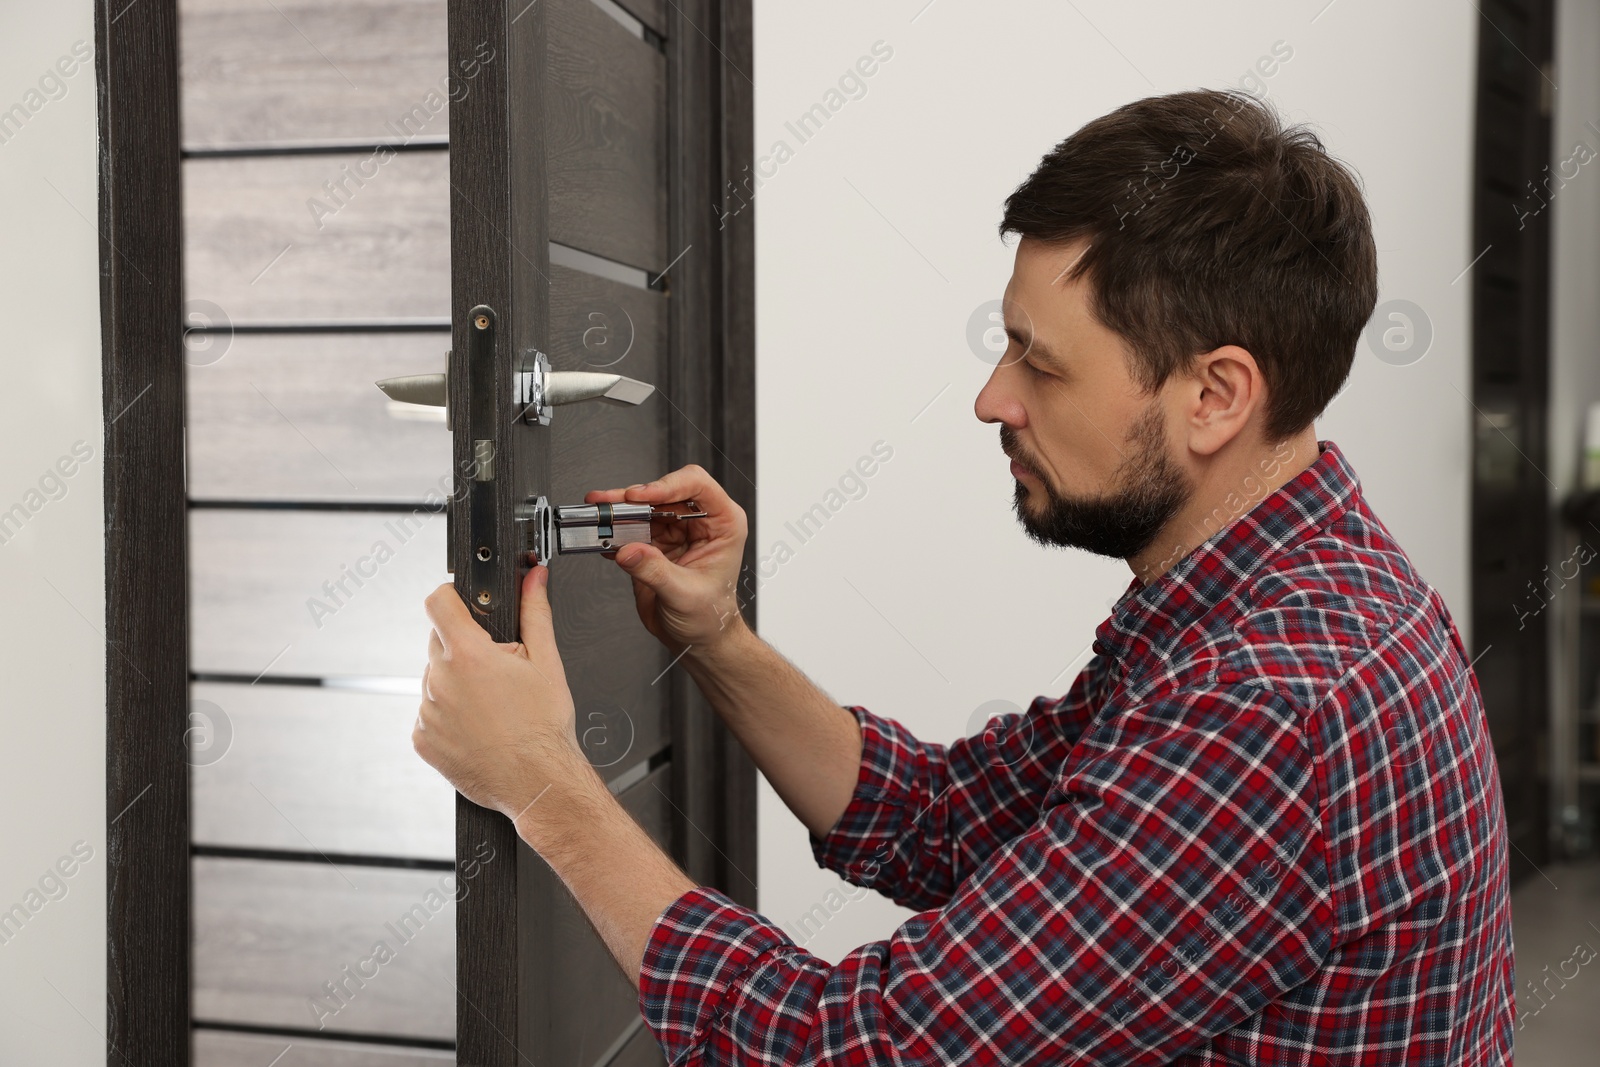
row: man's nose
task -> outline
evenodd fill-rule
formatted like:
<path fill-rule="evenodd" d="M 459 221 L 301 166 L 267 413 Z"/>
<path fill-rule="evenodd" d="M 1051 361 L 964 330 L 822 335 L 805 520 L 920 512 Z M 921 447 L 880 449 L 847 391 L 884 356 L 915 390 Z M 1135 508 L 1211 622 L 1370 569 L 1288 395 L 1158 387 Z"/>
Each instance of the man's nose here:
<path fill-rule="evenodd" d="M 1005 387 L 1003 366 L 997 366 L 986 384 L 976 397 L 974 408 L 976 417 L 983 423 L 1001 423 L 1016 429 L 1024 428 L 1027 422 L 1025 412 L 1021 404 Z"/>

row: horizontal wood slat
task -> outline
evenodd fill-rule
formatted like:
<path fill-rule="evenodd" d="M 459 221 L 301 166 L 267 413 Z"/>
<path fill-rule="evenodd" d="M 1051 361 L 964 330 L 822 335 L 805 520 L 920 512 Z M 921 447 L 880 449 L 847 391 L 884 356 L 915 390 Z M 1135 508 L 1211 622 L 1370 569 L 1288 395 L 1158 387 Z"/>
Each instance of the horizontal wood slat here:
<path fill-rule="evenodd" d="M 455 895 L 473 884 L 453 873 L 196 857 L 192 865 L 194 896 L 193 1015 L 197 1019 L 436 1039 L 452 1039 L 455 1031 Z"/>
<path fill-rule="evenodd" d="M 415 754 L 410 738 L 420 698 L 293 685 L 196 684 L 191 687 L 195 753 L 191 758 L 192 838 L 196 844 L 449 860 L 455 856 L 455 792 L 449 784 Z"/>
<path fill-rule="evenodd" d="M 633 35 L 590 0 L 546 0 L 549 42 L 549 92 L 545 106 L 550 239 L 650 271 L 664 269 L 675 252 L 667 250 L 666 97 L 666 59 L 656 48 Z"/>
<path fill-rule="evenodd" d="M 204 350 L 205 363 L 188 368 L 187 473 L 191 499 L 262 500 L 424 501 L 433 490 L 436 500 L 450 491 L 450 439 L 441 410 L 392 403 L 373 385 L 378 378 L 444 371 L 450 339 L 442 333 L 308 334 L 242 334 L 215 338 L 220 347 Z"/>
<path fill-rule="evenodd" d="M 202 674 L 332 677 L 385 676 L 421 678 L 430 626 L 422 608 L 426 595 L 448 578 L 445 568 L 445 516 L 439 513 L 299 512 L 264 510 L 207 509 L 190 512 L 191 669 Z"/>
<path fill-rule="evenodd" d="M 449 319 L 449 224 L 448 161 L 446 152 L 366 152 L 187 160 L 184 165 L 186 309 L 194 323 L 221 315 L 230 323 L 335 322 L 384 320 Z"/>
<path fill-rule="evenodd" d="M 390 1047 L 339 1040 L 327 1041 L 297 1037 L 289 1038 L 202 1029 L 195 1031 L 193 1039 L 193 1067 L 445 1067 L 456 1064 L 454 1052 Z M 619 1058 L 615 1067 L 632 1067 L 632 1062 Z"/>
<path fill-rule="evenodd" d="M 448 80 L 444 0 L 179 0 L 183 142 L 189 148 L 315 141 L 347 141 L 447 134 L 449 94 L 471 90 L 471 82 L 460 77 Z"/>

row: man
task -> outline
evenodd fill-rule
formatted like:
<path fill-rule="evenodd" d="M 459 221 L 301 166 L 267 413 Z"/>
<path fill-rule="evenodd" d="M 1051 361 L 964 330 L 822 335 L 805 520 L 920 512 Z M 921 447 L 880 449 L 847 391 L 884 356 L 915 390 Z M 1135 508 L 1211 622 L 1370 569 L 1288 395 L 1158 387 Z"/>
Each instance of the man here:
<path fill-rule="evenodd" d="M 480 631 L 450 585 L 429 597 L 433 639 L 414 744 L 470 799 L 506 813 L 575 895 L 640 993 L 641 1009 L 672 1064 L 1510 1064 L 1513 998 L 1505 823 L 1496 764 L 1476 683 L 1449 613 L 1368 506 L 1346 458 L 1312 424 L 1343 383 L 1376 297 L 1376 255 L 1359 184 L 1305 128 L 1287 129 L 1247 94 L 1198 91 L 1140 100 L 1089 124 L 1055 148 L 1007 201 L 1000 232 L 1021 235 L 1003 309 L 1009 347 L 975 402 L 1012 461 L 1018 519 L 1033 539 L 1126 559 L 1135 577 L 1097 632 L 1093 658 L 1063 697 L 1034 699 L 1022 720 L 946 746 L 926 743 L 862 707 L 840 708 L 742 623 L 733 598 L 747 519 L 705 472 L 690 466 L 645 485 L 588 494 L 588 501 L 697 501 L 710 515 L 618 552 L 645 625 L 675 654 L 810 834 L 817 862 L 920 911 L 885 940 L 859 947 L 835 967 L 811 956 L 766 919 L 687 879 L 616 804 L 578 749 L 541 566 L 525 582 L 521 643 L 507 651 Z"/>

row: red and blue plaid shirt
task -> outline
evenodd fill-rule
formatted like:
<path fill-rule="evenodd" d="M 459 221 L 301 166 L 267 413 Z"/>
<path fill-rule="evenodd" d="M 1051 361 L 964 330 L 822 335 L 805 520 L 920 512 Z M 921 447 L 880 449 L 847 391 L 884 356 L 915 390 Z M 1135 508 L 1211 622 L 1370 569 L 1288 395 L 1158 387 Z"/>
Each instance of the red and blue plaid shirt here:
<path fill-rule="evenodd" d="M 640 1007 L 672 1065 L 1190 1064 L 1510 1064 L 1514 1008 L 1506 830 L 1497 768 L 1476 681 L 1446 606 L 1367 506 L 1354 473 L 1332 442 L 1319 442 L 1320 457 L 1146 587 L 1135 578 L 1097 631 L 1093 658 L 1063 698 L 1036 698 L 1023 716 L 993 720 L 984 735 L 943 745 L 920 742 L 899 724 L 853 706 L 865 742 L 858 784 L 840 822 L 812 847 L 818 863 L 919 911 L 885 940 L 860 946 L 835 966 L 808 954 L 774 924 L 710 888 L 694 888 L 667 907 L 652 927 L 641 972 Z"/>

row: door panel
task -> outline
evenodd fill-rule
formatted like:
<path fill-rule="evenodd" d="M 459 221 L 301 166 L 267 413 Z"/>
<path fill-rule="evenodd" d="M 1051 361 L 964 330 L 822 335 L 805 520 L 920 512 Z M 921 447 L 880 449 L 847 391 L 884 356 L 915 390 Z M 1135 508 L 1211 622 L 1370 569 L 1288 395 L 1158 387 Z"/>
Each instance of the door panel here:
<path fill-rule="evenodd" d="M 667 265 L 666 98 L 666 61 L 660 50 L 631 34 L 591 0 L 546 0 L 549 42 L 543 138 L 546 144 L 550 239 L 637 267 L 658 271 Z"/>
<path fill-rule="evenodd" d="M 193 1014 L 198 1022 L 215 1019 L 266 1026 L 441 1040 L 453 1037 L 454 914 L 457 885 L 455 872 L 198 857 L 192 862 L 194 903 Z M 470 897 L 472 882 L 460 883 Z"/>
<path fill-rule="evenodd" d="M 448 127 L 445 39 L 445 0 L 226 0 L 178 0 L 183 32 L 181 55 L 182 117 L 186 149 L 404 139 L 405 135 L 444 138 Z"/>
<path fill-rule="evenodd" d="M 391 374 L 396 366 L 424 369 L 438 366 L 449 343 L 444 333 L 242 333 L 216 342 L 227 347 L 219 359 L 189 368 L 188 379 L 189 495 L 199 501 L 377 501 L 422 503 L 432 491 L 435 504 L 451 491 L 450 453 L 442 410 L 374 399 L 373 381 Z"/>
<path fill-rule="evenodd" d="M 445 518 L 441 512 L 287 512 L 269 509 L 203 508 L 190 513 L 191 667 L 199 675 L 228 675 L 249 682 L 258 678 L 375 676 L 421 678 L 430 626 L 420 607 L 429 592 L 449 578 L 444 568 Z"/>
<path fill-rule="evenodd" d="M 657 36 L 665 35 L 665 14 L 666 0 L 618 0 L 618 6 L 648 27 Z"/>
<path fill-rule="evenodd" d="M 187 298 L 216 304 L 233 324 L 416 321 L 442 322 L 449 314 L 449 160 L 443 151 L 395 152 L 386 148 L 354 152 L 188 159 L 185 163 L 185 269 Z"/>
<path fill-rule="evenodd" d="M 449 861 L 454 858 L 454 791 L 442 777 L 416 757 L 409 739 L 417 714 L 418 696 L 359 692 L 323 687 L 196 683 L 192 690 L 193 701 L 218 734 L 192 762 L 192 839 L 197 846 L 400 857 Z"/>
<path fill-rule="evenodd" d="M 747 213 L 725 232 L 717 223 L 725 173 L 748 160 L 747 98 L 726 88 L 733 69 L 717 39 L 748 64 L 748 4 L 690 0 L 670 5 L 551 0 L 536 5 L 462 0 L 449 8 L 452 63 L 486 43 L 503 60 L 451 112 L 452 354 L 448 371 L 455 468 L 469 470 L 475 453 L 493 451 L 494 470 L 461 486 L 453 501 L 451 557 L 457 590 L 499 640 L 512 636 L 529 540 L 519 519 L 542 498 L 551 506 L 581 503 L 586 491 L 652 479 L 690 461 L 710 469 L 748 509 L 752 486 L 729 484 L 730 449 L 748 463 L 740 419 L 753 410 L 748 384 Z M 626 575 L 598 554 L 550 557 L 556 636 L 579 709 L 578 737 L 593 762 L 692 876 L 747 897 L 721 870 L 730 852 L 748 863 L 744 816 L 723 803 L 754 779 L 671 659 L 640 626 Z M 640 1024 L 637 997 L 553 871 L 517 841 L 504 818 L 462 801 L 458 808 L 458 853 L 472 840 L 490 840 L 518 853 L 516 867 L 498 867 L 459 911 L 458 1057 L 471 1064 L 661 1064 L 660 1050 Z M 521 378 L 545 358 L 551 371 L 604 370 L 656 387 L 637 407 L 589 403 L 554 407 L 547 423 L 525 421 Z"/>
<path fill-rule="evenodd" d="M 553 1031 L 546 1046 L 549 1062 L 578 1065 L 600 1064 L 602 1056 L 639 1017 L 637 994 L 568 893 L 552 894 L 540 952 L 543 959 L 567 961 L 561 981 L 564 988 L 581 992 L 581 1011 L 574 1002 L 575 1015 Z M 670 844 L 671 809 L 666 792 L 670 789 L 670 766 L 661 766 L 619 796 L 625 808 L 659 843 Z M 659 1063 L 660 1052 L 652 1038 L 649 1043 L 657 1058 L 646 1062 Z"/>

